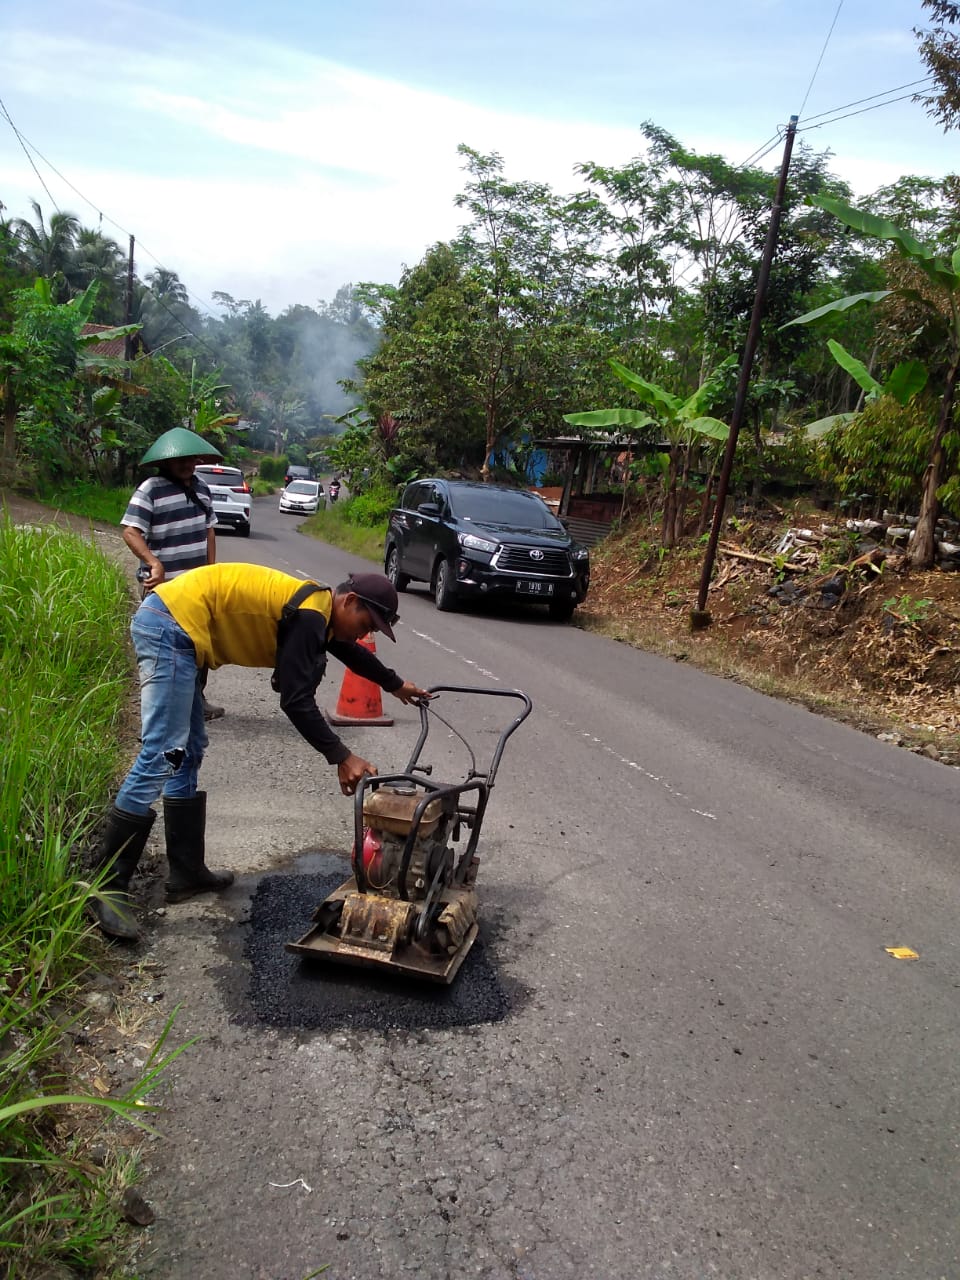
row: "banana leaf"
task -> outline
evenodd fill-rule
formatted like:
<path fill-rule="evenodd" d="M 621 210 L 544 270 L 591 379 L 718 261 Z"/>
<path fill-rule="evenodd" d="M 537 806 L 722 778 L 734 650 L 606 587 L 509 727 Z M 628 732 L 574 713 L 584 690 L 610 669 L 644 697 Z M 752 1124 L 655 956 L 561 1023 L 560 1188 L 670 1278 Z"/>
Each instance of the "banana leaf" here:
<path fill-rule="evenodd" d="M 904 254 L 915 262 L 933 282 L 952 291 L 960 285 L 960 278 L 957 268 L 938 256 L 935 248 L 920 242 L 909 232 L 886 218 L 855 208 L 834 197 L 824 196 L 806 196 L 806 203 L 831 213 L 846 225 L 870 237 L 893 242 Z"/>
<path fill-rule="evenodd" d="M 644 412 L 623 408 L 608 409 L 562 415 L 564 421 L 574 426 L 597 427 L 625 426 L 638 430 L 654 424 L 656 420 Z"/>
<path fill-rule="evenodd" d="M 609 364 L 616 376 L 643 401 L 654 406 L 663 406 L 671 419 L 675 418 L 683 404 L 681 400 L 657 385 L 647 381 L 631 371 L 615 359 L 610 359 Z"/>
<path fill-rule="evenodd" d="M 836 362 L 849 374 L 868 395 L 877 396 L 881 394 L 884 389 L 881 383 L 871 375 L 869 371 L 862 362 L 851 354 L 837 341 L 829 338 L 827 345 Z"/>
<path fill-rule="evenodd" d="M 779 328 L 783 329 L 795 325 L 808 323 L 830 313 L 844 311 L 862 302 L 877 302 L 888 296 L 893 290 L 878 290 L 848 296 L 823 305 L 788 322 Z"/>
<path fill-rule="evenodd" d="M 849 422 L 856 416 L 854 412 L 844 412 L 825 417 L 806 425 L 803 429 L 807 439 L 815 439 L 823 436 L 835 427 Z"/>
<path fill-rule="evenodd" d="M 726 441 L 729 434 L 729 425 L 715 418 L 707 416 L 702 416 L 683 423 L 685 430 L 719 441 Z"/>
<path fill-rule="evenodd" d="M 897 365 L 884 385 L 884 392 L 894 397 L 902 406 L 906 406 L 910 399 L 924 388 L 928 380 L 928 371 L 921 361 L 911 360 Z"/>

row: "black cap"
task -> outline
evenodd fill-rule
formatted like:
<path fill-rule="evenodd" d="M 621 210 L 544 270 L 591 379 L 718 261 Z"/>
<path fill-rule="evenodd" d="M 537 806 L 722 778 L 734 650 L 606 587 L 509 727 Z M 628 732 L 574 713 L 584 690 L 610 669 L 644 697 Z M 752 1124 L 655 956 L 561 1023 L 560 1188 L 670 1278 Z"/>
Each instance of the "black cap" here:
<path fill-rule="evenodd" d="M 398 602 L 397 590 L 385 575 L 370 573 L 349 575 L 348 583 L 349 589 L 353 591 L 368 609 L 375 629 L 395 641 L 392 627 L 398 620 L 397 610 Z"/>

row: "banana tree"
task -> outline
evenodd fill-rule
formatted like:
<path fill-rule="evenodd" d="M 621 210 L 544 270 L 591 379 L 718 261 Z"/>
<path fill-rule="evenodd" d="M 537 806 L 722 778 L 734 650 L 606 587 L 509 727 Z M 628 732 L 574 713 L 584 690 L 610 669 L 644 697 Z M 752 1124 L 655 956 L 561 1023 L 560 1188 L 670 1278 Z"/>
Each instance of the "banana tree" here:
<path fill-rule="evenodd" d="M 575 426 L 600 428 L 625 427 L 639 438 L 654 429 L 666 437 L 668 462 L 664 483 L 664 505 L 661 526 L 661 540 L 664 547 L 674 547 L 682 536 L 684 509 L 682 495 L 686 492 L 694 445 L 707 441 L 724 442 L 730 429 L 727 424 L 704 413 L 721 393 L 724 372 L 737 361 L 731 356 L 726 358 L 693 394 L 684 399 L 633 372 L 613 358 L 608 362 L 616 377 L 643 402 L 654 410 L 654 415 L 626 408 L 619 408 L 564 415 L 564 421 Z"/>
<path fill-rule="evenodd" d="M 30 404 L 38 415 L 56 426 L 56 438 L 68 435 L 75 418 L 75 397 L 78 386 L 129 386 L 125 362 L 105 358 L 89 350 L 97 344 L 138 331 L 139 325 L 120 326 L 87 334 L 80 332 L 90 317 L 101 283 L 95 280 L 83 293 L 63 304 L 57 302 L 51 281 L 39 276 L 31 289 L 18 290 L 13 296 L 13 322 L 9 333 L 0 334 L 0 401 L 3 424 L 2 459 L 4 466 L 12 466 L 16 456 L 16 437 L 18 417 L 22 408 Z"/>
<path fill-rule="evenodd" d="M 837 341 L 829 338 L 827 345 L 836 363 L 848 373 L 864 392 L 864 400 L 868 403 L 884 395 L 890 395 L 903 407 L 926 386 L 929 377 L 927 369 L 920 361 L 912 360 L 899 363 L 883 383 L 872 375 L 866 365 L 850 353 Z M 804 432 L 811 439 L 822 436 L 835 427 L 852 421 L 857 415 L 857 411 L 853 410 L 830 415 L 807 425 Z"/>
<path fill-rule="evenodd" d="M 833 197 L 808 195 L 807 203 L 831 213 L 850 228 L 872 238 L 892 243 L 896 250 L 925 276 L 929 289 L 922 292 L 906 287 L 869 292 L 839 299 L 795 319 L 789 324 L 807 324 L 825 315 L 865 302 L 875 302 L 896 293 L 919 305 L 925 314 L 924 328 L 933 328 L 942 339 L 947 365 L 942 388 L 938 420 L 931 439 L 927 465 L 923 476 L 921 502 L 918 522 L 907 552 L 907 560 L 914 568 L 930 568 L 934 564 L 936 548 L 936 524 L 939 511 L 939 493 L 945 479 L 945 439 L 952 423 L 957 380 L 960 369 L 960 241 L 949 259 L 940 255 L 935 246 L 921 243 L 910 233 L 889 220 L 855 208 Z"/>

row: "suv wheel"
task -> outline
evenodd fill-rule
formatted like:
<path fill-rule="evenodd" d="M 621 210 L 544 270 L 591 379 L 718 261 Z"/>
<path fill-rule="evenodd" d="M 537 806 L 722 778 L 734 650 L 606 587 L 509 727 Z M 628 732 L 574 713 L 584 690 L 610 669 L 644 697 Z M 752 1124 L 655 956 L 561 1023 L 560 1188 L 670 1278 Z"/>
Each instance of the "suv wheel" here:
<path fill-rule="evenodd" d="M 249 537 L 251 531 L 251 527 L 250 523 L 244 522 L 237 525 L 237 532 L 244 537 Z"/>
<path fill-rule="evenodd" d="M 434 602 L 438 611 L 452 611 L 456 605 L 456 592 L 454 584 L 453 568 L 449 560 L 441 558 L 436 565 L 434 580 Z"/>
<path fill-rule="evenodd" d="M 399 563 L 399 555 L 396 546 L 390 548 L 386 558 L 385 571 L 386 575 L 394 586 L 398 593 L 405 591 L 410 581 L 409 576 L 400 572 Z"/>
<path fill-rule="evenodd" d="M 569 621 L 572 617 L 576 606 L 574 602 L 567 600 L 551 601 L 548 607 L 550 618 L 556 621 L 565 622 Z"/>

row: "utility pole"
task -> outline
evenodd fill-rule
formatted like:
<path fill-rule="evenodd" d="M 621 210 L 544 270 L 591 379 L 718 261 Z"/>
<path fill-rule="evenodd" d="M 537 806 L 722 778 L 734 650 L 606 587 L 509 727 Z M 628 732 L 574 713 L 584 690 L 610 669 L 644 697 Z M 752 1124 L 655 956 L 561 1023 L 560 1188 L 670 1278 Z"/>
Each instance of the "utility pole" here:
<path fill-rule="evenodd" d="M 715 511 L 702 569 L 696 608 L 691 614 L 690 625 L 695 630 L 708 627 L 713 619 L 705 606 L 717 549 L 738 437 L 743 419 L 752 366 L 758 343 L 765 300 L 772 263 L 776 248 L 790 161 L 798 120 L 795 115 L 790 117 L 786 133 L 783 158 L 765 245 L 761 259 L 752 314 L 742 358 L 734 406 L 717 490 Z"/>
<path fill-rule="evenodd" d="M 129 247 L 125 303 L 125 325 L 133 324 L 133 294 L 134 272 L 134 253 L 135 237 L 131 234 L 129 238 Z M 127 335 L 124 340 L 124 359 L 128 362 L 132 359 L 133 349 L 132 335 Z"/>

